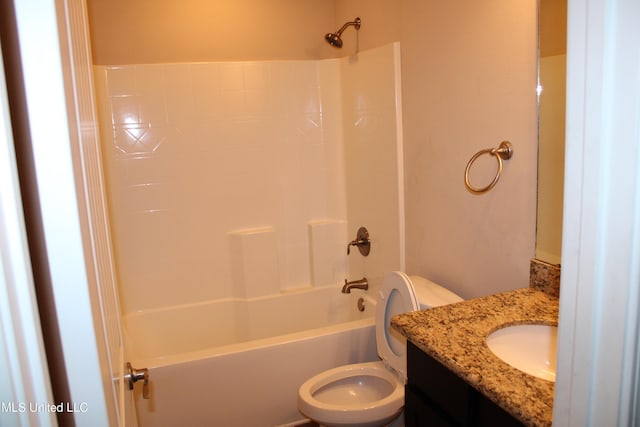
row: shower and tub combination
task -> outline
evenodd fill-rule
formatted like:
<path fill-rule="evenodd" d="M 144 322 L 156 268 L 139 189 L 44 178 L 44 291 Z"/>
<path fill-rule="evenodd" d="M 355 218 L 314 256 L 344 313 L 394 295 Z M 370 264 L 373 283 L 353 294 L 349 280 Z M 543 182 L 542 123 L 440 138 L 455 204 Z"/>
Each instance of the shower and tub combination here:
<path fill-rule="evenodd" d="M 303 418 L 297 409 L 297 388 L 310 376 L 339 365 L 377 360 L 373 322 L 375 299 L 371 297 L 388 271 L 404 270 L 402 156 L 399 47 L 396 43 L 357 53 L 357 57 L 311 61 L 258 61 L 106 66 L 94 67 L 103 135 L 103 158 L 122 306 L 128 360 L 137 368 L 149 368 L 151 398 L 145 401 L 135 389 L 137 414 L 141 427 L 183 424 L 204 425 L 214 420 L 221 425 L 256 426 L 294 424 Z M 362 224 L 370 230 L 370 254 L 366 257 L 346 247 Z M 370 289 L 341 293 L 344 280 L 355 281 L 366 276 Z M 375 173 L 362 175 L 362 163 Z M 358 20 L 333 33 L 338 41 L 343 30 Z"/>

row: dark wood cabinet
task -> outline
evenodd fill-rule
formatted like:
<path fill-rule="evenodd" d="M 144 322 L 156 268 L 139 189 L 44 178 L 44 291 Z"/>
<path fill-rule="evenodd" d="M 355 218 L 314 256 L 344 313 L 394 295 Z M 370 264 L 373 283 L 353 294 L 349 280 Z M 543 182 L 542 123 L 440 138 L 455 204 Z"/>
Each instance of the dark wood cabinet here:
<path fill-rule="evenodd" d="M 405 427 L 422 427 L 426 426 L 443 427 L 471 427 L 498 426 L 503 427 L 520 426 L 524 425 L 437 361 L 422 351 L 409 341 L 407 347 L 407 359 L 408 379 L 405 391 Z"/>

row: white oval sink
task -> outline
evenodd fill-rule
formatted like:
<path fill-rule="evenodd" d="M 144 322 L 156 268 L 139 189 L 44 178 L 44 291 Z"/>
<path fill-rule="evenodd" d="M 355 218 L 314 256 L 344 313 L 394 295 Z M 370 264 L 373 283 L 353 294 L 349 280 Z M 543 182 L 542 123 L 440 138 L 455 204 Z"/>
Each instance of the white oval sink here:
<path fill-rule="evenodd" d="M 534 376 L 550 381 L 555 382 L 557 338 L 557 326 L 534 324 L 532 325 L 515 325 L 499 329 L 489 335 L 486 340 L 489 349 L 499 358 L 517 369 Z"/>

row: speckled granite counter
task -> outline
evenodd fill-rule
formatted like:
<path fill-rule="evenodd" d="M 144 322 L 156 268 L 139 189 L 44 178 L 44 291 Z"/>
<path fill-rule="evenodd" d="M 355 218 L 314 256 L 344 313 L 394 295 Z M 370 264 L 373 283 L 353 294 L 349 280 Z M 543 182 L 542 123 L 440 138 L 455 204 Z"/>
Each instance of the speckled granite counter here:
<path fill-rule="evenodd" d="M 512 367 L 495 356 L 488 347 L 485 340 L 490 333 L 505 326 L 517 324 L 538 323 L 556 325 L 558 317 L 558 299 L 541 291 L 530 288 L 525 288 L 426 310 L 393 316 L 391 324 L 417 346 L 526 425 L 535 426 L 551 426 L 554 387 L 554 383 L 529 375 Z"/>

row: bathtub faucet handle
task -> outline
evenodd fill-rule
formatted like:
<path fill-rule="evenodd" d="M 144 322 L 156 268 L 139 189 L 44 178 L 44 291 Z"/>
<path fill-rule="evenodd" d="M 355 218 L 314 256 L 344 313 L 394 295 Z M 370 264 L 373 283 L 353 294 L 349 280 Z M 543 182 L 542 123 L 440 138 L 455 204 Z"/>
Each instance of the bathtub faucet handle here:
<path fill-rule="evenodd" d="M 370 245 L 369 234 L 368 230 L 364 227 L 360 227 L 357 233 L 356 239 L 350 242 L 347 247 L 347 255 L 350 255 L 350 246 L 357 246 L 360 252 L 364 256 L 368 256 L 370 249 Z"/>
<path fill-rule="evenodd" d="M 143 399 L 150 399 L 149 392 L 149 376 L 148 369 L 146 368 L 139 369 L 133 368 L 131 364 L 127 361 L 126 370 L 127 371 L 124 376 L 124 377 L 128 384 L 129 390 L 133 390 L 134 386 L 134 383 L 140 380 L 143 380 Z"/>

